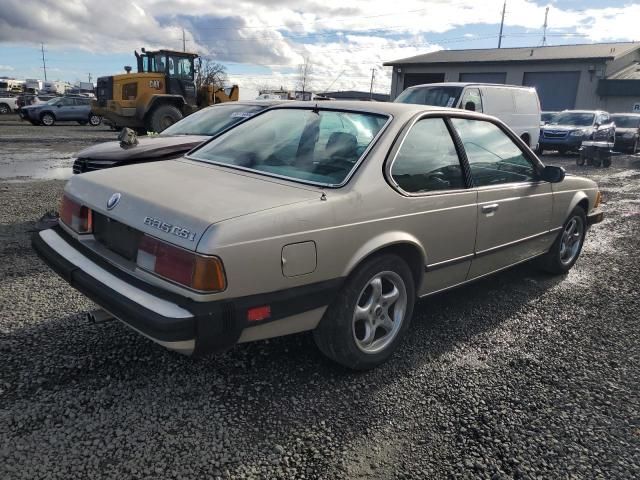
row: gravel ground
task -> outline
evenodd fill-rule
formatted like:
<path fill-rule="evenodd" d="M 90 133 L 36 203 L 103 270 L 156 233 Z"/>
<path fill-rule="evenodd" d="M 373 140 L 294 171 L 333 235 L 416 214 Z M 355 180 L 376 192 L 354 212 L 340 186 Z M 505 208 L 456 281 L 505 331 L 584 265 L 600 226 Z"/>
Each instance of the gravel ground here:
<path fill-rule="evenodd" d="M 84 314 L 94 306 L 51 272 L 29 249 L 29 231 L 42 212 L 54 208 L 64 183 L 60 181 L 0 182 L 0 479 L 139 478 L 305 478 L 310 479 L 499 478 L 640 478 L 640 324 L 637 286 L 640 281 L 640 158 L 618 158 L 611 169 L 576 168 L 572 159 L 546 157 L 547 161 L 599 180 L 605 196 L 606 221 L 591 229 L 580 260 L 568 276 L 552 277 L 540 273 L 531 265 L 523 265 L 491 278 L 418 303 L 411 332 L 397 355 L 377 370 L 356 375 L 333 365 L 318 353 L 308 333 L 238 346 L 224 355 L 194 360 L 170 353 L 115 321 L 96 325 L 86 323 Z"/>

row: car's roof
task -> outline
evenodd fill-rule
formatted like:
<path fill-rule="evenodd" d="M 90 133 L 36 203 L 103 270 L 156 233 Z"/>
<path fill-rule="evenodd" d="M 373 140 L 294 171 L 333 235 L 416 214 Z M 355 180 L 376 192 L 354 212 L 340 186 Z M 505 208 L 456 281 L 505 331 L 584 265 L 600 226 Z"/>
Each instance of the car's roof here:
<path fill-rule="evenodd" d="M 606 111 L 600 110 L 564 110 L 560 112 L 557 113 L 607 113 Z"/>
<path fill-rule="evenodd" d="M 530 86 L 526 86 L 506 84 L 493 83 L 475 82 L 434 82 L 436 83 L 431 83 L 416 85 L 407 88 L 433 87 L 448 86 L 456 87 L 477 86 L 483 86 L 500 87 L 521 89 L 528 90 L 533 90 L 534 88 Z"/>
<path fill-rule="evenodd" d="M 226 102 L 213 105 L 213 107 L 230 106 L 238 105 L 245 106 L 269 106 L 276 105 L 287 102 L 286 100 L 240 100 L 238 101 Z"/>
<path fill-rule="evenodd" d="M 349 110 L 392 115 L 417 113 L 428 111 L 461 111 L 456 109 L 434 106 L 387 102 L 348 101 L 335 100 L 323 101 L 292 101 L 279 106 L 286 108 L 298 108 L 303 107 L 312 108 L 317 105 L 319 109 Z"/>
<path fill-rule="evenodd" d="M 628 113 L 623 112 L 619 113 L 613 113 L 609 115 L 614 116 L 621 116 L 636 117 L 640 117 L 640 114 L 638 113 Z"/>

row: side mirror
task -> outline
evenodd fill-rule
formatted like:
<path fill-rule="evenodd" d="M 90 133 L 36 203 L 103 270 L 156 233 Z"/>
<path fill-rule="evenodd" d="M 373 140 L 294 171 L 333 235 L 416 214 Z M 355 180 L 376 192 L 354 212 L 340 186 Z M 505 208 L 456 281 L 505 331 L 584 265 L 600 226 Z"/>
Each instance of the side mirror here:
<path fill-rule="evenodd" d="M 594 125 L 597 130 L 601 125 L 599 122 L 596 122 Z"/>
<path fill-rule="evenodd" d="M 549 125 L 550 122 L 548 121 L 544 121 L 544 125 L 547 126 L 545 125 Z"/>
<path fill-rule="evenodd" d="M 475 112 L 476 108 L 475 107 L 475 103 L 471 101 L 467 101 L 464 107 L 465 111 L 466 110 Z"/>
<path fill-rule="evenodd" d="M 564 168 L 555 166 L 545 166 L 541 174 L 541 179 L 547 182 L 552 183 L 558 183 L 563 181 L 565 177 L 565 172 Z"/>

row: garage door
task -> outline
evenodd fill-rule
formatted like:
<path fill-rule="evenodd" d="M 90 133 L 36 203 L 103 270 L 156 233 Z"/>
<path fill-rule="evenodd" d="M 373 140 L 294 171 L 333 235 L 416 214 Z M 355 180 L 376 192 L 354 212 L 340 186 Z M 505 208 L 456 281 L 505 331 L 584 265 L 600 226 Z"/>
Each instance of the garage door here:
<path fill-rule="evenodd" d="M 461 73 L 459 76 L 459 81 L 462 82 L 486 83 L 505 84 L 506 82 L 506 72 L 499 72 L 489 73 L 479 72 L 477 73 Z"/>
<path fill-rule="evenodd" d="M 412 86 L 424 84 L 433 83 L 443 82 L 445 77 L 445 73 L 429 73 L 425 74 L 405 74 L 404 81 L 403 90 Z"/>
<path fill-rule="evenodd" d="M 559 111 L 565 109 L 573 109 L 575 106 L 576 95 L 580 76 L 580 71 L 574 72 L 525 72 L 524 77 L 523 84 L 527 86 L 531 86 L 536 88 L 541 104 L 542 110 L 549 111 Z"/>

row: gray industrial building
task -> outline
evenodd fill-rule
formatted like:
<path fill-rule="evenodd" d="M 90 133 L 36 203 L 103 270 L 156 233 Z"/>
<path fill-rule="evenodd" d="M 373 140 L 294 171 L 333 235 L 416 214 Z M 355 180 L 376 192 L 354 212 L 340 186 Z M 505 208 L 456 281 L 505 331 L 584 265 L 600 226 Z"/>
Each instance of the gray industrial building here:
<path fill-rule="evenodd" d="M 628 112 L 636 110 L 640 113 L 640 43 L 629 42 L 516 48 L 455 50 L 444 50 L 389 62 L 383 65 L 393 67 L 391 94 L 392 99 L 398 96 L 405 88 L 420 84 L 442 82 L 481 82 L 532 86 L 537 89 L 543 110 L 582 109 L 602 109 L 611 112 Z"/>

